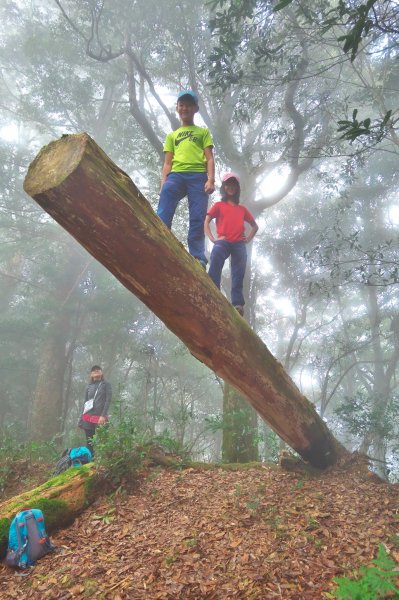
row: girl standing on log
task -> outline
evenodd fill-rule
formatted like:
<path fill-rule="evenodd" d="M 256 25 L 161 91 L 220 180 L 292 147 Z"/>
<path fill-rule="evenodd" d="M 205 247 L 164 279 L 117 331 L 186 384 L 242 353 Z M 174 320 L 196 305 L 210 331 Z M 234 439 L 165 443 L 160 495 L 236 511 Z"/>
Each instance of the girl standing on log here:
<path fill-rule="evenodd" d="M 221 201 L 214 204 L 206 215 L 204 227 L 205 233 L 214 245 L 211 254 L 208 274 L 220 290 L 222 270 L 226 259 L 231 255 L 231 302 L 242 317 L 244 313 L 243 281 L 245 273 L 247 258 L 246 244 L 252 240 L 258 230 L 258 226 L 249 210 L 240 204 L 240 181 L 239 176 L 231 172 L 226 174 L 222 177 L 221 196 Z M 216 227 L 217 235 L 215 239 L 210 228 L 211 219 L 216 219 Z M 245 231 L 245 221 L 252 227 L 247 235 Z"/>

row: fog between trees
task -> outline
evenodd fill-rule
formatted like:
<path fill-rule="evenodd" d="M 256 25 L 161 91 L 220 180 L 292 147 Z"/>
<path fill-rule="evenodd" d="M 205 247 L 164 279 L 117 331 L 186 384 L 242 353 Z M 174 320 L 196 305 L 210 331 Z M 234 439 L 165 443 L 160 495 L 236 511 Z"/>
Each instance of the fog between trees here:
<path fill-rule="evenodd" d="M 398 420 L 397 374 L 399 354 L 398 285 L 398 247 L 397 142 L 395 121 L 380 140 L 372 136 L 358 137 L 352 144 L 340 138 L 337 122 L 359 110 L 360 118 L 377 118 L 398 107 L 397 35 L 391 31 L 366 40 L 352 63 L 337 40 L 343 29 L 339 24 L 323 35 L 316 21 L 308 22 L 295 4 L 273 15 L 265 2 L 256 18 L 250 14 L 233 28 L 220 60 L 220 26 L 211 37 L 209 7 L 200 3 L 142 2 L 21 2 L 2 5 L 0 116 L 1 186 L 0 322 L 1 426 L 3 432 L 17 423 L 21 437 L 76 439 L 76 425 L 90 364 L 101 363 L 114 389 L 115 421 L 120 413 L 135 415 L 143 429 L 154 434 L 163 432 L 191 449 L 197 458 L 221 459 L 223 383 L 193 358 L 173 335 L 21 191 L 28 165 L 42 145 L 66 133 L 87 131 L 117 164 L 129 174 L 156 209 L 164 135 L 178 124 L 174 108 L 176 92 L 187 87 L 199 90 L 201 117 L 214 136 L 218 176 L 227 168 L 241 173 L 243 200 L 260 224 L 248 269 L 246 311 L 250 323 L 348 448 L 363 450 L 375 459 L 377 472 L 397 480 Z M 275 459 L 278 441 L 262 422 L 247 440 L 258 444 L 261 459 Z M 184 242 L 188 210 L 183 202 L 174 221 L 174 233 Z M 320 15 L 328 8 L 320 2 Z M 277 174 L 283 182 L 275 188 Z"/>

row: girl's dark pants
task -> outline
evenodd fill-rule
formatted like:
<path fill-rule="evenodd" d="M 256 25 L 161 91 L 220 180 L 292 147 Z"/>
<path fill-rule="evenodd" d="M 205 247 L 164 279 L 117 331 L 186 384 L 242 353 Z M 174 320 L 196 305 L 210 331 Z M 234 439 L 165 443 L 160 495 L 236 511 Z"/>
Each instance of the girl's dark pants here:
<path fill-rule="evenodd" d="M 243 285 L 247 259 L 246 243 L 243 241 L 233 242 L 229 242 L 225 240 L 217 240 L 214 244 L 210 258 L 210 265 L 208 273 L 211 278 L 220 290 L 222 268 L 227 258 L 231 255 L 231 301 L 234 306 L 244 306 Z"/>
<path fill-rule="evenodd" d="M 90 424 L 90 429 L 86 428 L 84 429 L 86 437 L 86 444 L 87 448 L 91 451 L 92 457 L 94 457 L 94 450 L 92 440 L 94 433 L 95 435 L 96 425 Z"/>

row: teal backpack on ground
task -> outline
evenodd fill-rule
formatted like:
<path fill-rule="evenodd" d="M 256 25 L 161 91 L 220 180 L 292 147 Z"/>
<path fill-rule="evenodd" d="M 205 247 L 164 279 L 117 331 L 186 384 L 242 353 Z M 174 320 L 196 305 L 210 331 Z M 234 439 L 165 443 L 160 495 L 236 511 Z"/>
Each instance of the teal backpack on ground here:
<path fill-rule="evenodd" d="M 11 567 L 16 567 L 25 568 L 33 565 L 36 561 L 49 552 L 53 551 L 55 548 L 46 533 L 43 514 L 41 510 L 37 509 L 24 509 L 16 515 L 11 523 L 9 531 L 8 548 L 6 558 L 6 564 Z"/>
<path fill-rule="evenodd" d="M 92 454 L 90 450 L 84 446 L 72 448 L 67 448 L 63 453 L 56 465 L 53 474 L 55 476 L 72 467 L 78 467 L 88 463 L 92 461 Z"/>
<path fill-rule="evenodd" d="M 92 454 L 90 450 L 84 446 L 72 448 L 69 453 L 72 464 L 73 467 L 77 467 L 92 461 Z"/>

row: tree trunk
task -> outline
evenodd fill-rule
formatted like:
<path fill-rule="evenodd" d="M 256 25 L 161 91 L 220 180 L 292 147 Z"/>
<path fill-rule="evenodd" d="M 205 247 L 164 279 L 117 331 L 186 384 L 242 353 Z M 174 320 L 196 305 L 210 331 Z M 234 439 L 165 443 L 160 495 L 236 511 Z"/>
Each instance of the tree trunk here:
<path fill-rule="evenodd" d="M 40 353 L 40 366 L 33 398 L 29 431 L 32 440 L 50 440 L 61 431 L 62 406 L 62 386 L 65 367 L 65 352 L 66 340 L 62 330 L 56 328 L 62 319 L 63 315 L 59 314 L 48 326 L 48 330 Z"/>
<path fill-rule="evenodd" d="M 259 460 L 258 449 L 257 421 L 255 412 L 250 405 L 246 402 L 241 394 L 232 386 L 225 382 L 223 398 L 223 431 L 222 454 L 222 461 L 230 463 L 243 463 Z"/>
<path fill-rule="evenodd" d="M 43 511 L 47 533 L 49 533 L 72 522 L 75 517 L 94 501 L 99 492 L 98 480 L 93 463 L 77 468 L 72 468 L 51 479 L 39 487 L 12 498 L 0 504 L 0 558 L 4 556 L 7 547 L 9 526 L 16 513 L 25 508 L 38 508 Z"/>
<path fill-rule="evenodd" d="M 306 460 L 321 468 L 334 464 L 340 456 L 349 454 L 332 435 L 309 401 L 302 395 L 278 361 L 273 357 L 264 344 L 215 286 L 196 260 L 188 254 L 174 236 L 156 215 L 149 204 L 127 175 L 116 166 L 86 133 L 65 136 L 43 148 L 31 165 L 23 187 L 38 203 L 131 291 L 147 305 L 187 346 L 193 355 L 241 392 L 258 412 L 283 439 Z"/>
<path fill-rule="evenodd" d="M 63 416 L 62 411 L 63 399 L 62 394 L 65 371 L 67 364 L 67 344 L 70 339 L 72 315 L 71 306 L 77 285 L 80 281 L 87 267 L 81 256 L 77 251 L 78 247 L 74 242 L 62 258 L 63 264 L 59 266 L 59 274 L 56 278 L 56 288 L 54 292 L 56 304 L 54 315 L 47 324 L 40 356 L 40 366 L 33 398 L 30 427 L 30 437 L 35 440 L 48 440 L 61 433 Z"/>
<path fill-rule="evenodd" d="M 0 273 L 1 284 L 0 289 L 0 310 L 2 314 L 8 309 L 12 298 L 15 294 L 22 279 L 22 274 L 24 263 L 24 259 L 21 254 L 17 253 L 7 260 L 4 267 L 4 272 Z"/>
<path fill-rule="evenodd" d="M 243 463 L 259 460 L 258 443 L 258 423 L 257 414 L 251 405 L 249 405 L 245 397 L 226 381 L 224 385 L 223 396 L 223 420 L 222 461 L 230 463 Z M 252 259 L 252 243 L 248 248 L 248 257 L 246 273 L 244 281 L 244 294 L 245 298 L 252 300 L 250 292 L 250 278 Z M 252 306 L 248 303 L 245 310 L 246 314 L 253 314 Z M 229 289 L 231 285 L 231 278 L 229 281 Z"/>

